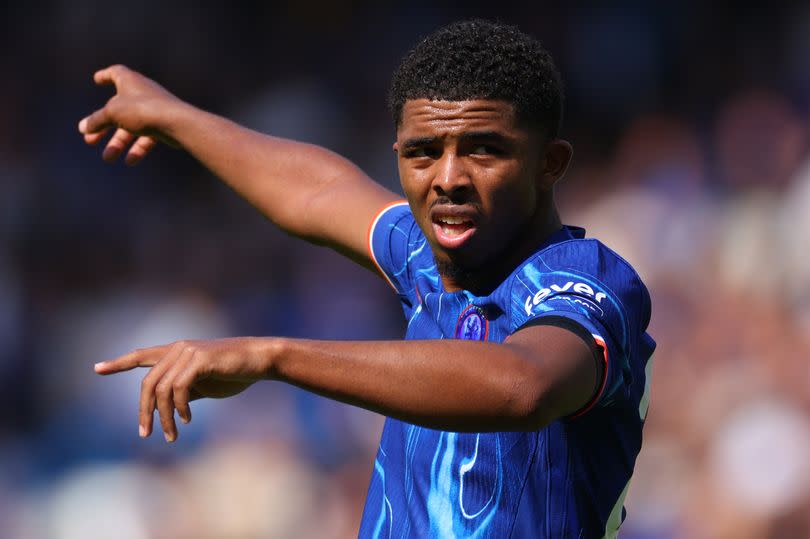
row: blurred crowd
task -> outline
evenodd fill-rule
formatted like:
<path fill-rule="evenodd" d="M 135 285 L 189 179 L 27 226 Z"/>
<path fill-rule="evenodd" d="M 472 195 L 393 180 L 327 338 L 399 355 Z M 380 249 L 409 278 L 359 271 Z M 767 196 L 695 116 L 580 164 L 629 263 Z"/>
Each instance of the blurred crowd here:
<path fill-rule="evenodd" d="M 765 11 L 697 2 L 626 2 L 608 10 L 599 4 L 531 9 L 504 1 L 495 14 L 484 2 L 457 4 L 302 1 L 281 6 L 262 3 L 189 9 L 150 0 L 122 8 L 104 2 L 36 2 L 0 8 L 0 287 L 0 537 L 12 539 L 339 538 L 355 536 L 383 418 L 271 382 L 256 385 L 233 399 L 193 403 L 194 419 L 175 444 L 137 438 L 138 372 L 101 379 L 91 364 L 142 347 L 183 339 L 247 335 L 283 335 L 331 339 L 398 339 L 405 333 L 399 305 L 382 281 L 333 253 L 286 237 L 183 153 L 162 148 L 136 169 L 101 163 L 100 148 L 85 148 L 75 124 L 111 94 L 90 84 L 92 71 L 115 61 L 143 70 L 185 99 L 262 131 L 316 143 L 346 155 L 388 188 L 399 189 L 384 98 L 391 70 L 420 35 L 459 17 L 496 16 L 538 36 L 556 58 L 568 86 L 564 134 L 575 146 L 574 164 L 557 191 L 564 222 L 583 226 L 635 265 L 651 291 L 654 308 L 650 332 L 657 341 L 650 409 L 621 537 L 636 539 L 810 538 L 810 140 L 810 8 L 803 2 L 777 2 Z"/>

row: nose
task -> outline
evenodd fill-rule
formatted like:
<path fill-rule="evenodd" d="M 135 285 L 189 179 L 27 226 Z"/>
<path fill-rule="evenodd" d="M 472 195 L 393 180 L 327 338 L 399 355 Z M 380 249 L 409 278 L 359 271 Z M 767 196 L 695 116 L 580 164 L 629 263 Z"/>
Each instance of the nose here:
<path fill-rule="evenodd" d="M 442 156 L 436 163 L 436 172 L 434 177 L 432 186 L 435 192 L 439 195 L 447 196 L 451 198 L 468 192 L 472 186 L 471 177 L 462 160 L 452 152 L 445 152 Z"/>

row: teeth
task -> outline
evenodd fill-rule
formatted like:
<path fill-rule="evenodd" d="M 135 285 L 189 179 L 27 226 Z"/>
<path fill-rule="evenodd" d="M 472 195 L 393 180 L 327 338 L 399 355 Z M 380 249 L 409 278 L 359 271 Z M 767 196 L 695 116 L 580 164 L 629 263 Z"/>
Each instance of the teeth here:
<path fill-rule="evenodd" d="M 441 217 L 439 220 L 444 223 L 453 225 L 465 223 L 467 219 L 452 217 Z"/>
<path fill-rule="evenodd" d="M 437 218 L 437 222 L 444 236 L 460 236 L 466 233 L 473 224 L 473 222 L 469 219 L 464 217 L 448 216 L 442 216 Z"/>

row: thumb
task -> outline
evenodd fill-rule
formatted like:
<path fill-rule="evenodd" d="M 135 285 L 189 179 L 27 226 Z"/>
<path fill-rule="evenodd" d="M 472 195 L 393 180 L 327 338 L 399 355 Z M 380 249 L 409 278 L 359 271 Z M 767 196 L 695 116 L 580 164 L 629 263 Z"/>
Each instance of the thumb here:
<path fill-rule="evenodd" d="M 99 85 L 107 85 L 112 84 L 117 85 L 122 75 L 130 71 L 128 68 L 119 64 L 117 65 L 113 65 L 95 72 L 93 77 L 96 84 Z"/>

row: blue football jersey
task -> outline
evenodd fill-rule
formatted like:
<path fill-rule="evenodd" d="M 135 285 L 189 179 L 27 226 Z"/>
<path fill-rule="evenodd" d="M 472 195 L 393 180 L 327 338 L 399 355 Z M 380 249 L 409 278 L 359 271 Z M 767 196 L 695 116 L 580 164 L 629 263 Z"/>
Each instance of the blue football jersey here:
<path fill-rule="evenodd" d="M 479 297 L 467 291 L 445 292 L 430 247 L 405 201 L 387 206 L 378 214 L 369 233 L 369 247 L 374 261 L 398 295 L 408 321 L 406 339 L 471 339 L 499 343 L 524 326 L 560 317 L 591 334 L 604 362 L 605 374 L 593 400 L 580 411 L 532 432 L 453 433 L 425 428 L 390 418 L 386 420 L 370 483 L 359 535 L 365 537 L 597 538 L 614 536 L 625 515 L 623 505 L 639 449 L 649 400 L 651 356 L 656 344 L 645 332 L 650 319 L 650 298 L 645 286 L 629 264 L 597 240 L 584 238 L 584 229 L 564 226 L 522 263 L 489 295 Z"/>

